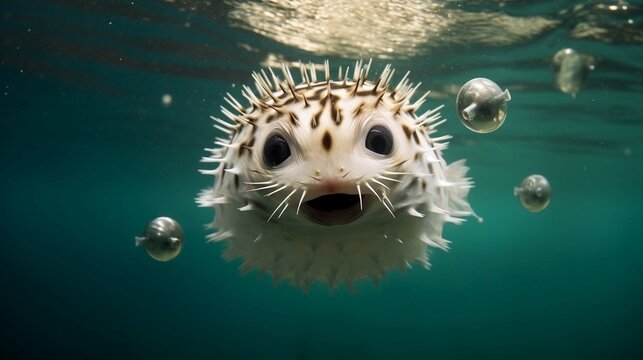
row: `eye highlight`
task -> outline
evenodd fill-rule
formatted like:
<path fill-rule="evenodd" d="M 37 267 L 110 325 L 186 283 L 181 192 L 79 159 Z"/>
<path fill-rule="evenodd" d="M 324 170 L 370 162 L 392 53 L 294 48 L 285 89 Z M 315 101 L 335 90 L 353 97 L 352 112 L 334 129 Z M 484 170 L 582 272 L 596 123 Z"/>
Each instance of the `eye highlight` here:
<path fill-rule="evenodd" d="M 375 126 L 370 129 L 366 137 L 365 144 L 366 148 L 378 154 L 383 155 L 389 155 L 392 151 L 394 142 L 393 137 L 389 129 L 383 126 Z"/>
<path fill-rule="evenodd" d="M 266 165 L 270 167 L 275 167 L 279 165 L 289 158 L 291 154 L 290 148 L 288 142 L 280 134 L 274 134 L 269 136 L 264 145 L 263 152 L 263 159 Z"/>

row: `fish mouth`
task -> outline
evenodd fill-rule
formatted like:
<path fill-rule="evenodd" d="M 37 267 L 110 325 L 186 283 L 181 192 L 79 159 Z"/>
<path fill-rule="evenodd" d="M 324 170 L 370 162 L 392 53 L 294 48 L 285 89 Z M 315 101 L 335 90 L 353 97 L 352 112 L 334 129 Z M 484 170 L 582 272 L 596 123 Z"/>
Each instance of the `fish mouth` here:
<path fill-rule="evenodd" d="M 303 213 L 307 215 L 310 219 L 322 225 L 330 226 L 337 225 L 343 225 L 348 224 L 358 219 L 366 210 L 372 202 L 371 195 L 363 195 L 360 203 L 360 195 L 341 193 L 334 193 L 320 196 L 302 203 L 302 207 Z"/>

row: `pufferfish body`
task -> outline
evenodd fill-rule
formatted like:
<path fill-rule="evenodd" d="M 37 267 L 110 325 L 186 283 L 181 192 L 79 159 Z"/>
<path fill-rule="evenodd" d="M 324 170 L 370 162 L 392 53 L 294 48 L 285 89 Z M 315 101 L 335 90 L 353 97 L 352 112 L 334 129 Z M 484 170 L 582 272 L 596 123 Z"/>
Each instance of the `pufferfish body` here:
<path fill-rule="evenodd" d="M 299 65 L 301 81 L 296 83 L 288 66 L 282 65 L 283 80 L 271 69 L 253 73 L 257 92 L 244 85 L 242 95 L 250 103 L 246 107 L 229 94 L 224 98 L 232 109 L 221 108 L 228 121 L 213 117 L 216 127 L 229 136 L 215 140 L 216 147 L 201 161 L 216 164 L 214 170 L 201 170 L 206 174 L 215 176 L 214 187 L 202 191 L 197 199 L 199 206 L 214 207 L 213 233 L 207 237 L 212 241 L 226 241 L 225 259 L 242 258 L 241 273 L 255 269 L 272 276 L 274 283 L 285 281 L 307 290 L 313 282 L 326 283 L 331 289 L 343 282 L 351 290 L 354 281 L 369 278 L 376 284 L 391 269 L 405 270 L 415 264 L 429 268 L 428 248 L 448 249 L 449 242 L 441 237 L 444 223 L 461 223 L 466 216 L 475 215 L 466 199 L 473 182 L 465 176 L 468 170 L 463 160 L 447 165 L 441 154 L 450 136 L 432 137 L 440 123 L 439 106 L 417 117 L 415 112 L 426 100 L 428 92 L 415 101 L 411 100 L 419 86 L 409 83 L 406 74 L 396 86 L 390 84 L 394 71 L 389 64 L 374 81 L 368 78 L 370 65 L 358 61 L 353 70 L 340 68 L 338 78 L 331 80 L 329 64 L 325 62 L 323 79 L 318 79 L 314 64 Z"/>

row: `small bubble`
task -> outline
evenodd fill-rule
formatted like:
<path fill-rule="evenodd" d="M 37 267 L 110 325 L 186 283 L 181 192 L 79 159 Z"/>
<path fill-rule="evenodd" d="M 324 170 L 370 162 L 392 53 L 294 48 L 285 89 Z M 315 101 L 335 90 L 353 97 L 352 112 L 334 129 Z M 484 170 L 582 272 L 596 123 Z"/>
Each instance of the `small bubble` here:
<path fill-rule="evenodd" d="M 518 197 L 523 207 L 530 212 L 537 212 L 541 211 L 548 206 L 552 194 L 551 187 L 547 179 L 541 175 L 536 174 L 529 176 L 523 180 L 519 187 L 514 187 L 514 195 Z"/>
<path fill-rule="evenodd" d="M 173 100 L 172 96 L 169 94 L 164 94 L 161 99 L 162 104 L 167 107 L 168 106 L 169 106 L 172 104 Z"/>
<path fill-rule="evenodd" d="M 170 261 L 178 256 L 182 249 L 184 241 L 184 234 L 182 228 L 174 219 L 167 217 L 160 217 L 151 221 L 147 226 L 144 232 L 143 236 L 135 236 L 135 246 L 143 245 L 151 258 L 160 261 Z"/>

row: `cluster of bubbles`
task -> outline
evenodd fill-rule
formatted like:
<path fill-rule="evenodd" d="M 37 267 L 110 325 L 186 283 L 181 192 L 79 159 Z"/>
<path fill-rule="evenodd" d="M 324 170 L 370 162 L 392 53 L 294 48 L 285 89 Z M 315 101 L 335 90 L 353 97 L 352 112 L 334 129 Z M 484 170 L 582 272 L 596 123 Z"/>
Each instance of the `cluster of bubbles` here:
<path fill-rule="evenodd" d="M 497 130 L 505 121 L 507 114 L 508 102 L 512 99 L 508 89 L 504 90 L 493 81 L 486 78 L 475 78 L 465 83 L 459 90 L 456 100 L 456 112 L 462 124 L 471 131 L 479 133 L 488 133 Z M 578 53 L 571 49 L 562 49 L 554 57 L 556 85 L 564 92 L 576 95 L 593 66 L 588 57 Z M 519 186 L 514 188 L 514 196 L 517 196 L 523 208 L 531 212 L 539 212 L 546 208 L 551 198 L 551 188 L 549 182 L 544 176 L 536 174 L 525 178 Z"/>

